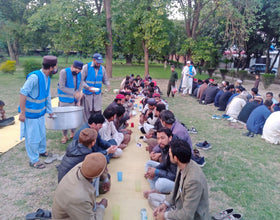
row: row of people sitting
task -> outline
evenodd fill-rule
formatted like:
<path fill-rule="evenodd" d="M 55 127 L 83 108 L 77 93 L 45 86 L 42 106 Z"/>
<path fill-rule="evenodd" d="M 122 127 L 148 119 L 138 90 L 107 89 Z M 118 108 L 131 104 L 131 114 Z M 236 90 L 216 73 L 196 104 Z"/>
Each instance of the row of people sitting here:
<path fill-rule="evenodd" d="M 202 82 L 201 86 L 195 87 L 198 91 L 198 97 L 199 103 L 204 104 L 213 104 L 217 107 L 219 111 L 225 111 L 224 117 L 228 118 L 232 122 L 241 122 L 249 131 L 243 134 L 250 137 L 254 137 L 255 134 L 260 134 L 268 142 L 276 144 L 280 142 L 280 135 L 277 124 L 277 120 L 270 121 L 269 126 L 264 126 L 268 118 L 272 112 L 276 112 L 280 110 L 280 93 L 278 96 L 278 101 L 274 98 L 272 92 L 267 92 L 264 100 L 262 96 L 258 92 L 258 88 L 254 87 L 251 89 L 250 94 L 242 85 L 242 80 L 237 80 L 234 86 L 233 84 L 230 85 L 228 81 L 223 81 L 221 85 L 218 86 L 214 81 L 215 80 L 207 79 Z"/>

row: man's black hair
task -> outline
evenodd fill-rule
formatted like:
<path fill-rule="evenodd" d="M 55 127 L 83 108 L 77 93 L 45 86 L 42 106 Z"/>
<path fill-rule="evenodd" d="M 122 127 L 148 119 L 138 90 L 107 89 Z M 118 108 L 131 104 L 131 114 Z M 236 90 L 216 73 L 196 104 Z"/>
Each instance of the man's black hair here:
<path fill-rule="evenodd" d="M 256 94 L 258 94 L 258 88 L 253 88 L 250 90 Z"/>
<path fill-rule="evenodd" d="M 160 104 L 156 104 L 156 110 L 159 112 L 163 112 L 161 111 L 166 110 L 166 108 L 165 104 L 164 104 L 158 103 Z"/>
<path fill-rule="evenodd" d="M 114 116 L 116 113 L 115 109 L 113 108 L 108 109 L 110 108 L 106 108 L 103 113 L 103 115 L 107 120 Z"/>
<path fill-rule="evenodd" d="M 273 98 L 273 93 L 271 92 L 267 92 L 266 95 L 271 95 Z"/>
<path fill-rule="evenodd" d="M 116 114 L 118 118 L 119 117 L 122 116 L 125 112 L 125 108 L 121 105 L 120 105 L 118 106 L 117 106 L 115 110 L 116 110 Z"/>
<path fill-rule="evenodd" d="M 54 67 L 58 64 L 47 64 L 43 63 L 42 65 L 44 70 L 45 69 L 46 70 L 52 68 L 50 67 Z"/>
<path fill-rule="evenodd" d="M 159 117 L 161 120 L 168 124 L 173 124 L 176 120 L 174 114 L 169 110 L 164 110 L 160 113 Z"/>
<path fill-rule="evenodd" d="M 100 113 L 93 113 L 95 114 L 91 114 L 88 120 L 88 124 L 92 124 L 93 123 L 98 124 L 102 124 L 106 121 L 105 120 L 104 116 Z"/>
<path fill-rule="evenodd" d="M 268 107 L 269 107 L 273 105 L 273 101 L 271 100 L 265 100 L 264 105 Z"/>
<path fill-rule="evenodd" d="M 179 139 L 175 139 L 170 142 L 170 146 L 173 157 L 176 156 L 181 163 L 189 163 L 191 158 L 191 150 L 190 145 L 186 141 Z"/>
<path fill-rule="evenodd" d="M 168 128 L 164 127 L 161 127 L 158 131 L 157 129 L 157 133 L 163 132 L 169 137 L 173 136 L 172 135 L 172 131 Z"/>

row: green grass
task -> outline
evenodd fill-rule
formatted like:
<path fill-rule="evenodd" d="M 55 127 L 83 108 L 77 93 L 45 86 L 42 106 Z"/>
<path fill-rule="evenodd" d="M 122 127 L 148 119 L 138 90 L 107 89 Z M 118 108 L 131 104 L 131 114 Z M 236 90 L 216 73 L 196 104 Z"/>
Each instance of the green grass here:
<path fill-rule="evenodd" d="M 211 214 L 230 207 L 243 214 L 245 220 L 270 220 L 277 219 L 280 215 L 280 194 L 279 190 L 280 182 L 280 151 L 279 146 L 266 143 L 260 136 L 249 138 L 241 135 L 246 130 L 234 129 L 224 120 L 215 120 L 211 119 L 212 114 L 222 115 L 213 106 L 199 105 L 197 101 L 190 97 L 183 97 L 176 95 L 174 99 L 166 98 L 170 108 L 179 120 L 183 122 L 189 127 L 194 127 L 198 130 L 198 134 L 191 134 L 193 144 L 207 140 L 214 147 L 210 150 L 201 153 L 206 159 L 207 163 L 203 169 L 208 181 L 209 186 L 210 208 Z M 5 200 L 12 208 L 17 209 L 24 213 L 33 211 L 34 207 L 51 208 L 53 194 L 56 184 L 57 173 L 54 167 L 49 166 L 43 172 L 35 171 L 29 173 L 30 169 L 27 163 L 27 158 L 23 142 L 16 147 L 0 157 L 0 162 L 3 168 L 0 174 L 0 181 L 3 186 L 9 186 L 18 192 L 19 198 L 12 200 L 2 187 L 0 191 L 1 204 Z M 6 110 L 8 115 L 13 115 L 18 104 L 19 89 L 24 84 L 24 75 L 19 67 L 15 75 L 6 75 L 0 72 L 0 91 L 1 97 L 6 103 Z M 144 65 L 123 65 L 118 63 L 113 66 L 113 74 L 114 78 L 110 80 L 112 88 L 118 88 L 123 77 L 131 73 L 143 75 Z M 67 146 L 59 143 L 62 136 L 61 131 L 47 131 L 48 148 L 54 153 L 63 154 Z M 150 66 L 150 73 L 155 78 L 169 79 L 170 69 L 164 70 L 163 65 L 154 64 Z M 103 95 L 103 109 L 113 100 L 115 95 L 112 91 Z M 166 92 L 167 80 L 160 80 L 159 83 L 164 95 Z M 52 78 L 52 87 L 55 91 L 58 78 L 58 74 Z M 39 195 L 33 202 L 33 194 Z M 67 66 L 62 60 L 58 59 L 63 65 Z M 43 187 L 47 192 L 39 191 Z M 203 78 L 208 75 L 198 75 Z M 221 80 L 214 74 L 214 78 Z M 15 218 L 22 215 L 18 213 Z M 21 58 L 22 61 L 28 58 Z"/>

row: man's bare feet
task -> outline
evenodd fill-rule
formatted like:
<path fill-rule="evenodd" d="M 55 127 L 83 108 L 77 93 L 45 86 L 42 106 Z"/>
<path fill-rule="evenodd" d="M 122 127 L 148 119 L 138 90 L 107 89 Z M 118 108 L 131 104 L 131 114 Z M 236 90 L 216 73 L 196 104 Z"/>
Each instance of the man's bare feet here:
<path fill-rule="evenodd" d="M 150 191 L 145 191 L 144 190 L 143 195 L 147 200 L 148 198 L 151 193 L 155 193 L 158 191 L 154 190 L 148 190 Z"/>

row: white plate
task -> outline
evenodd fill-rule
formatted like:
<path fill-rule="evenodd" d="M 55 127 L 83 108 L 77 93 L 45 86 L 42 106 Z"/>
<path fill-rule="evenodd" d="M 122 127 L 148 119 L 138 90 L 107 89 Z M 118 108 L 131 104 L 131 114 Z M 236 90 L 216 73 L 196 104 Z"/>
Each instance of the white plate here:
<path fill-rule="evenodd" d="M 91 87 L 93 88 L 89 89 L 91 92 L 97 92 L 101 89 L 95 87 Z"/>

